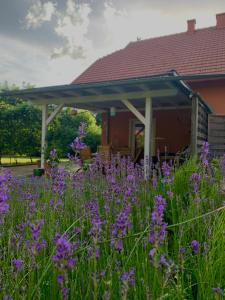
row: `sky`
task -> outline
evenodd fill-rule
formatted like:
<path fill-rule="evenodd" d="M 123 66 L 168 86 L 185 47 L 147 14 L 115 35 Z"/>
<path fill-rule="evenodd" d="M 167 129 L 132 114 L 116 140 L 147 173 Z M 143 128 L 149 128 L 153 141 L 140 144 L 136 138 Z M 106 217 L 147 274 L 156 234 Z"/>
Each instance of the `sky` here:
<path fill-rule="evenodd" d="M 186 20 L 196 18 L 196 28 L 215 26 L 217 13 L 225 12 L 225 0 L 115 0 L 0 0 L 0 83 L 6 82 L 22 86 L 23 81 L 36 87 L 63 84 L 67 84 L 71 82 L 97 59 L 110 53 L 125 47 L 131 41 L 186 31 Z"/>

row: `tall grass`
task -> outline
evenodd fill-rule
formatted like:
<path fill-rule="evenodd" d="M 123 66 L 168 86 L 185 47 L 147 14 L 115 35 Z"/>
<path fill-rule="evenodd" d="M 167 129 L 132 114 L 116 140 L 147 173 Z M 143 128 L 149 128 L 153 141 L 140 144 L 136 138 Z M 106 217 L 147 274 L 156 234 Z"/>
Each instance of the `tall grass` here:
<path fill-rule="evenodd" d="M 162 169 L 155 169 L 151 178 L 147 182 L 143 178 L 142 166 L 134 166 L 132 162 L 115 156 L 110 163 L 101 161 L 97 158 L 87 171 L 71 174 L 55 166 L 47 177 L 39 178 L 5 178 L 6 174 L 1 174 L 0 195 L 0 207 L 4 200 L 10 208 L 1 215 L 0 264 L 0 297 L 7 299 L 156 299 L 223 299 L 223 290 L 225 286 L 225 222 L 223 162 L 206 165 L 193 158 L 177 168 L 164 164 Z M 166 226 L 166 235 L 159 240 L 155 237 L 154 244 L 149 241 L 149 234 L 158 235 L 164 222 Z M 157 212 L 157 199 L 158 195 L 165 199 L 165 210 L 161 206 Z M 194 187 L 193 173 L 199 174 L 199 179 Z M 155 224 L 153 211 L 161 214 Z M 154 255 L 149 254 L 151 249 L 155 249 Z M 7 196 L 3 200 L 3 191 Z M 193 241 L 198 243 L 194 247 Z"/>

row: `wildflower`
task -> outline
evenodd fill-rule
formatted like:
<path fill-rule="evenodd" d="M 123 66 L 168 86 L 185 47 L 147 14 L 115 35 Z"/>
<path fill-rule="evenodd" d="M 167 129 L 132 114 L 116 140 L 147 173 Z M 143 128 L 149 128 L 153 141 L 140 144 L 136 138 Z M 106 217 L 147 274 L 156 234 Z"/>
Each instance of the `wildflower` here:
<path fill-rule="evenodd" d="M 65 279 L 63 275 L 59 274 L 61 275 L 58 275 L 57 280 L 57 282 L 60 286 L 63 285 Z"/>
<path fill-rule="evenodd" d="M 221 172 L 223 177 L 225 178 L 225 154 L 224 154 L 220 161 L 220 166 Z"/>
<path fill-rule="evenodd" d="M 40 233 L 41 227 L 43 226 L 44 222 L 44 220 L 42 219 L 38 221 L 34 224 L 30 224 L 30 228 L 33 241 L 34 240 L 38 240 Z"/>
<path fill-rule="evenodd" d="M 46 240 L 40 238 L 40 233 L 41 229 L 44 224 L 44 220 L 42 219 L 40 220 L 38 220 L 34 223 L 32 223 L 29 225 L 31 233 L 31 240 L 28 240 L 27 242 L 27 246 L 31 253 L 35 255 L 39 254 L 45 247 L 46 249 L 47 244 Z"/>
<path fill-rule="evenodd" d="M 127 272 L 124 272 L 121 277 L 121 279 L 123 283 L 127 283 L 128 285 L 133 286 L 135 285 L 134 274 L 135 274 L 135 270 L 136 269 L 132 268 Z"/>
<path fill-rule="evenodd" d="M 181 255 L 185 254 L 186 250 L 185 247 L 180 247 L 179 252 Z"/>
<path fill-rule="evenodd" d="M 168 263 L 166 259 L 165 255 L 161 255 L 160 258 L 160 263 L 162 266 L 166 266 L 167 268 L 168 264 Z"/>
<path fill-rule="evenodd" d="M 128 175 L 127 177 L 127 181 L 132 183 L 133 182 L 135 181 L 135 176 L 133 175 Z"/>
<path fill-rule="evenodd" d="M 212 288 L 212 291 L 214 294 L 223 296 L 224 294 L 224 290 L 222 288 L 218 287 L 214 288 Z"/>
<path fill-rule="evenodd" d="M 121 251 L 123 250 L 123 245 L 122 238 L 126 235 L 128 231 L 131 227 L 131 223 L 129 219 L 130 209 L 131 209 L 130 206 L 126 206 L 117 216 L 115 222 L 112 226 L 111 230 L 113 239 L 112 240 L 111 244 L 116 250 Z"/>
<path fill-rule="evenodd" d="M 206 167 L 208 166 L 209 162 L 208 163 L 209 148 L 209 144 L 206 140 L 203 144 L 202 148 L 201 153 L 200 159 L 203 166 Z"/>
<path fill-rule="evenodd" d="M 162 164 L 162 171 L 164 178 L 164 180 L 163 181 L 168 184 L 171 184 L 173 182 L 174 178 L 172 175 L 172 168 L 165 160 Z"/>
<path fill-rule="evenodd" d="M 56 159 L 57 157 L 57 150 L 56 149 L 52 149 L 50 152 L 50 155 L 52 159 Z"/>
<path fill-rule="evenodd" d="M 167 191 L 167 196 L 168 194 L 169 199 L 173 199 L 174 194 L 173 193 L 172 191 Z"/>
<path fill-rule="evenodd" d="M 71 147 L 74 152 L 79 151 L 85 148 L 86 145 L 83 143 L 79 137 L 76 137 L 73 142 L 72 142 L 70 146 L 71 146 Z"/>
<path fill-rule="evenodd" d="M 159 195 L 155 197 L 155 204 L 154 209 L 152 213 L 152 220 L 150 233 L 149 238 L 149 242 L 157 247 L 159 245 L 164 241 L 166 234 L 166 223 L 163 222 L 164 211 L 166 206 L 166 202 L 164 198 L 161 196 Z"/>
<path fill-rule="evenodd" d="M 169 177 L 171 174 L 171 166 L 169 166 L 169 165 L 165 160 L 162 164 L 162 170 L 163 174 L 165 177 Z"/>
<path fill-rule="evenodd" d="M 153 259 L 156 253 L 156 249 L 154 248 L 150 250 L 149 253 L 150 258 Z"/>
<path fill-rule="evenodd" d="M 200 245 L 200 244 L 197 240 L 193 240 L 191 243 L 191 248 L 196 255 L 199 251 Z"/>
<path fill-rule="evenodd" d="M 193 174 L 192 172 L 191 178 L 191 182 L 195 193 L 197 193 L 199 189 L 199 185 L 201 181 L 201 175 L 198 173 L 194 172 Z"/>
<path fill-rule="evenodd" d="M 132 268 L 127 272 L 125 272 L 121 275 L 122 287 L 121 293 L 122 295 L 122 299 L 127 299 L 127 295 L 129 288 L 129 287 L 133 287 L 135 284 L 134 273 L 135 275 L 135 270 L 136 269 Z"/>
<path fill-rule="evenodd" d="M 64 300 L 68 298 L 69 293 L 69 289 L 64 287 L 63 289 L 62 287 L 62 299 Z"/>
<path fill-rule="evenodd" d="M 1 217 L 1 215 L 5 215 L 8 212 L 9 208 L 9 204 L 7 203 L 8 199 L 9 189 L 9 182 L 11 178 L 11 175 L 9 173 L 5 172 L 1 174 L 0 175 L 0 219 Z M 1 219 L 0 220 L 1 222 Z"/>
<path fill-rule="evenodd" d="M 16 271 L 19 271 L 23 268 L 24 264 L 23 260 L 14 258 L 13 257 L 12 264 Z"/>
<path fill-rule="evenodd" d="M 86 136 L 86 130 L 87 124 L 85 122 L 81 122 L 79 128 L 78 129 L 78 133 L 80 137 L 82 137 Z"/>
<path fill-rule="evenodd" d="M 64 237 L 57 234 L 55 238 L 56 249 L 56 253 L 53 257 L 53 261 L 56 265 L 60 266 L 61 265 L 61 261 L 63 264 L 64 260 L 68 260 L 71 254 L 72 246 L 70 242 Z"/>

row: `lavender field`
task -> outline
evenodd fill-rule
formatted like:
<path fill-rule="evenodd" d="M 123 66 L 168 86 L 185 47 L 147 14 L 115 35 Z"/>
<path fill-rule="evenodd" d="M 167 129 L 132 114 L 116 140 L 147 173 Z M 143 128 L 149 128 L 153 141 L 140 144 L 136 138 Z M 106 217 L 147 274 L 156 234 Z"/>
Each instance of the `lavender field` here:
<path fill-rule="evenodd" d="M 110 163 L 101 161 L 97 156 L 87 170 L 75 173 L 70 173 L 53 165 L 48 175 L 41 178 L 13 178 L 9 173 L 1 172 L 0 180 L 0 299 L 217 299 L 223 299 L 225 283 L 225 156 L 220 160 L 208 161 L 208 144 L 205 143 L 199 163 L 196 159 L 190 159 L 177 169 L 164 162 L 151 171 L 151 175 L 148 181 L 143 180 L 143 166 L 135 165 L 129 160 L 115 156 Z"/>

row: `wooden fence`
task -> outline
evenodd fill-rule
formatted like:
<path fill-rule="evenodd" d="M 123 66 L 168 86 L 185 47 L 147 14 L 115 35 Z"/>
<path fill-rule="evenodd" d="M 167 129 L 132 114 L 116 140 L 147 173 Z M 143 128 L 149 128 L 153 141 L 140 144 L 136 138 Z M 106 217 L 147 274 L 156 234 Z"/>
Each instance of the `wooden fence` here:
<path fill-rule="evenodd" d="M 208 126 L 208 139 L 210 146 L 210 151 L 213 157 L 218 157 L 225 154 L 225 116 L 219 115 L 209 115 Z"/>

